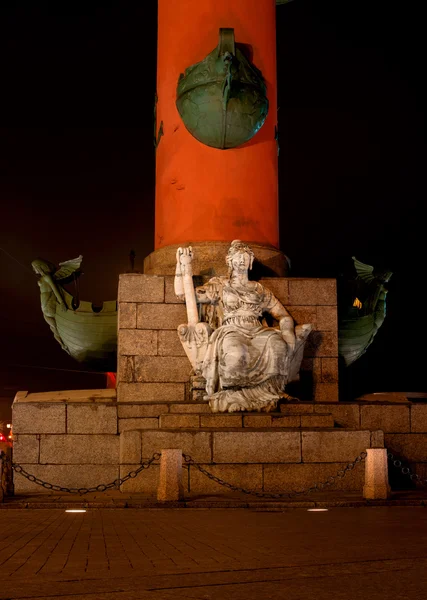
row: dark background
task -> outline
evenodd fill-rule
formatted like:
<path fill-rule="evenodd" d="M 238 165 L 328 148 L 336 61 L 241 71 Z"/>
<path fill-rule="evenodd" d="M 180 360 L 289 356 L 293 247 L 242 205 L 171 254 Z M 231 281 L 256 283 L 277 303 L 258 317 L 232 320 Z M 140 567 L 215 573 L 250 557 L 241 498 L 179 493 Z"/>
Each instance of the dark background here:
<path fill-rule="evenodd" d="M 1 88 L 0 169 L 0 236 L 1 316 L 0 419 L 9 417 L 9 407 L 15 391 L 104 387 L 105 376 L 86 372 L 60 349 L 43 319 L 35 276 L 30 271 L 30 261 L 39 256 L 56 263 L 83 255 L 84 274 L 80 280 L 81 298 L 97 302 L 117 298 L 118 274 L 129 269 L 129 249 L 136 249 L 136 269 L 142 270 L 143 258 L 153 250 L 154 190 L 153 106 L 156 68 L 156 0 L 99 2 L 92 0 L 82 7 L 68 2 L 7 3 L 0 10 Z M 425 38 L 422 5 L 298 0 L 277 8 L 280 154 L 280 218 L 281 248 L 292 260 L 291 276 L 338 277 L 350 264 L 352 255 L 379 268 L 388 267 L 394 273 L 389 284 L 388 316 L 372 347 L 347 373 L 352 395 L 376 391 L 425 391 L 425 339 L 424 278 L 426 247 L 424 212 L 425 196 Z"/>

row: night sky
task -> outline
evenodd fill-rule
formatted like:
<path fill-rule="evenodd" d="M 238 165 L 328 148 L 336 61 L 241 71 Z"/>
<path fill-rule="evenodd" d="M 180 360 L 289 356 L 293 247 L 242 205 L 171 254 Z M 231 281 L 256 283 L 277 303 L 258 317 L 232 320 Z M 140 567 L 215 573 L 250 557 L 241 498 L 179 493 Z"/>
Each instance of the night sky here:
<path fill-rule="evenodd" d="M 39 390 L 102 387 L 103 376 L 73 372 L 84 369 L 62 352 L 41 315 L 38 287 L 29 267 L 32 260 L 39 256 L 56 263 L 83 255 L 84 274 L 80 282 L 81 299 L 98 302 L 117 298 L 118 274 L 129 269 L 129 249 L 136 250 L 136 269 L 142 270 L 143 258 L 153 250 L 154 212 L 154 183 L 153 110 L 156 64 L 156 1 L 90 1 L 80 10 L 76 4 L 59 2 L 15 3 L 0 9 L 1 80 L 0 177 L 0 245 L 13 259 L 0 250 L 1 294 L 1 345 L 0 396 L 11 398 L 17 389 Z M 425 391 L 426 325 L 423 293 L 426 252 L 425 219 L 425 69 L 426 39 L 421 6 L 375 2 L 328 2 L 297 0 L 277 9 L 280 155 L 280 217 L 281 249 L 292 259 L 291 276 L 339 277 L 353 256 L 377 267 L 388 267 L 394 274 L 389 284 L 388 316 L 371 349 L 351 370 L 355 393 L 378 391 Z"/>

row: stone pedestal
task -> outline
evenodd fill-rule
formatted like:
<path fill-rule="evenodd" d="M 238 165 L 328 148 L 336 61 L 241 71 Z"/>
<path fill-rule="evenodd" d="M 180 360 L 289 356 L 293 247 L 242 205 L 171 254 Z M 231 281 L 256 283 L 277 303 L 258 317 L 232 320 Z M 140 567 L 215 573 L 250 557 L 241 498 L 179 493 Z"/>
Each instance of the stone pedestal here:
<path fill-rule="evenodd" d="M 366 450 L 367 452 L 367 457 L 365 461 L 365 484 L 363 490 L 363 496 L 367 499 L 387 499 L 390 494 L 390 486 L 388 482 L 388 474 L 387 449 L 383 448 L 371 448 Z"/>
<path fill-rule="evenodd" d="M 118 402 L 152 403 L 157 402 L 183 402 L 191 400 L 189 386 L 191 367 L 177 334 L 177 326 L 187 322 L 185 303 L 177 300 L 174 291 L 174 279 L 172 275 L 165 276 L 133 274 L 122 274 L 119 279 L 118 334 L 118 385 L 117 392 Z M 297 395 L 301 393 L 304 400 L 338 402 L 338 347 L 336 283 L 333 279 L 284 278 L 274 277 L 259 279 L 274 294 L 288 310 L 296 324 L 313 323 L 313 329 L 306 344 L 301 374 L 301 385 L 297 384 L 291 392 Z M 204 283 L 208 278 L 200 277 L 200 283 Z"/>
<path fill-rule="evenodd" d="M 160 468 L 159 483 L 157 495 L 157 499 L 163 502 L 178 501 L 184 499 L 184 490 L 182 480 L 182 462 L 183 458 L 181 449 L 163 449 L 161 457 Z"/>

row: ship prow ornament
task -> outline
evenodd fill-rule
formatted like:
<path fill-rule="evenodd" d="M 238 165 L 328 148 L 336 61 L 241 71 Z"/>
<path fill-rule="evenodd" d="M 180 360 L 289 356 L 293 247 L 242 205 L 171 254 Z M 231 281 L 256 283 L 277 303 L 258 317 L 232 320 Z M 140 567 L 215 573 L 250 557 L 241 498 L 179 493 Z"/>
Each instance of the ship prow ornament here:
<path fill-rule="evenodd" d="M 179 113 L 188 131 L 198 140 L 205 145 L 220 149 L 230 149 L 241 145 L 253 138 L 265 122 L 269 105 L 266 93 L 266 85 L 261 71 L 253 65 L 235 43 L 234 29 L 220 28 L 219 33 L 219 45 L 205 59 L 186 69 L 184 74 L 181 74 L 178 83 L 176 105 Z"/>

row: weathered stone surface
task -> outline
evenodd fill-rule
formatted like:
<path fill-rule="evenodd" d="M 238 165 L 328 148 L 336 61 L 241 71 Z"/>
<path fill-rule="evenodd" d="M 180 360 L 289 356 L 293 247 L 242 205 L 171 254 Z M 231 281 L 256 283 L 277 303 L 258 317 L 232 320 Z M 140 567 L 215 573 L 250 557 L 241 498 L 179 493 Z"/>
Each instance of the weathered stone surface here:
<path fill-rule="evenodd" d="M 183 499 L 184 493 L 182 478 L 182 449 L 163 449 L 161 457 L 160 465 L 159 484 L 157 492 L 157 499 L 162 502 L 175 502 Z"/>
<path fill-rule="evenodd" d="M 286 306 L 289 302 L 289 278 L 284 278 L 279 277 L 277 278 L 262 278 L 259 282 L 269 289 L 282 304 Z"/>
<path fill-rule="evenodd" d="M 335 426 L 348 429 L 359 429 L 360 425 L 359 404 L 349 404 L 333 402 L 327 404 L 315 403 L 314 410 L 317 413 L 331 413 L 333 417 Z"/>
<path fill-rule="evenodd" d="M 159 465 L 152 464 L 149 469 L 145 469 L 138 474 L 135 478 L 131 478 L 121 485 L 120 489 L 122 493 L 142 493 L 154 499 L 156 496 L 158 486 L 159 474 Z M 132 471 L 137 470 L 140 466 L 139 462 L 134 464 L 124 464 L 120 465 L 120 477 L 122 478 Z"/>
<path fill-rule="evenodd" d="M 323 331 L 337 331 L 338 329 L 337 306 L 317 306 L 316 313 L 317 311 L 317 329 Z"/>
<path fill-rule="evenodd" d="M 251 415 L 243 415 L 243 423 L 244 427 L 251 427 L 260 428 L 271 427 L 272 423 L 272 416 L 268 414 L 262 414 L 258 415 L 255 414 Z"/>
<path fill-rule="evenodd" d="M 157 355 L 158 351 L 158 332 L 153 330 L 129 329 L 122 330 L 119 330 L 118 337 L 118 351 L 120 355 L 146 355 L 150 356 Z"/>
<path fill-rule="evenodd" d="M 179 300 L 175 294 L 174 287 L 174 282 L 175 276 L 165 276 L 165 303 L 170 304 L 185 304 L 185 299 Z"/>
<path fill-rule="evenodd" d="M 13 447 L 13 461 L 20 464 L 27 463 L 39 463 L 39 436 L 37 435 L 14 434 Z"/>
<path fill-rule="evenodd" d="M 141 463 L 141 431 L 135 430 L 130 431 L 123 431 L 120 435 L 120 463 L 124 464 Z"/>
<path fill-rule="evenodd" d="M 159 426 L 159 419 L 155 417 L 143 417 L 141 418 L 131 418 L 119 419 L 119 433 L 126 431 L 136 430 L 141 429 L 157 429 Z"/>
<path fill-rule="evenodd" d="M 211 411 L 208 402 L 202 403 L 188 403 L 176 405 L 174 404 L 170 405 L 170 414 L 177 413 L 206 413 L 211 414 Z"/>
<path fill-rule="evenodd" d="M 169 382 L 183 383 L 188 381 L 191 370 L 191 365 L 186 357 L 149 357 L 135 356 L 135 368 L 136 378 L 138 382 Z"/>
<path fill-rule="evenodd" d="M 65 404 L 43 403 L 23 403 L 14 403 L 12 407 L 13 421 L 13 428 L 14 434 L 27 433 L 32 433 L 36 434 L 45 433 L 66 433 L 66 408 Z"/>
<path fill-rule="evenodd" d="M 330 358 L 323 357 L 321 360 L 321 383 L 338 383 L 338 358 Z"/>
<path fill-rule="evenodd" d="M 299 428 L 301 424 L 301 415 L 286 415 L 281 416 L 275 416 L 277 415 L 272 416 L 272 427 L 278 427 Z"/>
<path fill-rule="evenodd" d="M 180 304 L 139 304 L 137 307 L 137 327 L 140 329 L 145 329 L 176 330 L 179 325 L 187 322 L 187 315 L 185 306 Z"/>
<path fill-rule="evenodd" d="M 151 303 L 160 303 L 164 302 L 164 278 L 154 275 L 132 274 L 121 274 L 119 277 L 118 302 Z"/>
<path fill-rule="evenodd" d="M 40 464 L 76 464 L 80 465 L 93 464 L 102 464 L 107 465 L 119 463 L 119 435 L 75 435 L 71 434 L 63 435 L 48 435 L 42 434 L 40 442 Z"/>
<path fill-rule="evenodd" d="M 163 428 L 175 429 L 188 428 L 200 428 L 200 419 L 199 415 L 195 414 L 166 414 L 160 416 L 160 427 Z"/>
<path fill-rule="evenodd" d="M 301 372 L 309 372 L 311 376 L 314 383 L 321 382 L 321 364 L 322 358 L 318 357 L 319 358 L 309 357 L 304 357 L 301 366 Z M 303 377 L 307 373 L 302 373 Z"/>
<path fill-rule="evenodd" d="M 139 403 L 135 404 L 118 404 L 118 415 L 119 419 L 125 419 L 147 417 L 157 417 L 161 415 L 169 412 L 169 406 L 166 404 L 150 404 Z"/>
<path fill-rule="evenodd" d="M 409 406 L 405 405 L 379 405 L 377 406 L 361 406 L 361 428 L 374 429 L 380 429 L 388 433 L 410 432 L 409 411 Z"/>
<path fill-rule="evenodd" d="M 242 427 L 242 416 L 237 414 L 234 415 L 230 414 L 210 414 L 206 415 L 202 415 L 200 418 L 200 424 L 202 428 L 225 428 Z"/>
<path fill-rule="evenodd" d="M 398 455 L 399 458 L 405 459 L 410 462 L 427 462 L 427 434 L 416 433 L 406 434 L 391 434 L 389 433 L 384 436 L 385 447 L 394 455 Z"/>
<path fill-rule="evenodd" d="M 375 430 L 377 431 L 371 431 L 371 437 L 370 435 L 371 443 L 371 448 L 384 448 L 384 432 L 380 430 Z"/>
<path fill-rule="evenodd" d="M 301 415 L 301 427 L 310 428 L 332 428 L 334 425 L 334 420 L 332 415 L 313 414 L 309 415 Z"/>
<path fill-rule="evenodd" d="M 336 279 L 315 279 L 291 278 L 289 281 L 289 305 L 336 305 L 337 301 L 336 292 Z"/>
<path fill-rule="evenodd" d="M 367 456 L 365 462 L 365 484 L 363 490 L 363 496 L 367 499 L 386 499 L 390 493 L 390 487 L 388 481 L 388 474 L 387 449 L 367 449 Z"/>
<path fill-rule="evenodd" d="M 329 331 L 312 331 L 308 338 L 305 351 L 305 357 L 338 357 L 338 339 L 337 332 Z"/>
<path fill-rule="evenodd" d="M 316 383 L 314 387 L 314 398 L 316 402 L 338 402 L 339 398 L 338 385 L 337 383 Z"/>
<path fill-rule="evenodd" d="M 180 340 L 179 339 L 177 331 L 171 330 L 160 330 L 158 333 L 158 354 L 161 356 L 186 356 L 184 349 Z"/>
<path fill-rule="evenodd" d="M 411 432 L 427 433 L 427 405 L 411 405 Z"/>
<path fill-rule="evenodd" d="M 118 402 L 152 403 L 155 402 L 183 402 L 185 399 L 185 387 L 184 383 L 128 383 L 124 382 L 118 384 Z"/>
<path fill-rule="evenodd" d="M 67 406 L 67 433 L 76 434 L 117 434 L 117 407 L 112 405 L 105 405 L 98 403 L 90 405 L 76 404 L 71 404 Z"/>
<path fill-rule="evenodd" d="M 213 462 L 220 463 L 246 463 L 301 462 L 301 444 L 299 432 L 283 432 L 278 430 L 273 432 L 253 432 L 244 430 L 241 432 L 213 432 Z"/>
<path fill-rule="evenodd" d="M 316 483 L 326 482 L 328 478 L 337 474 L 337 472 L 345 467 L 347 463 L 333 462 L 334 463 L 302 464 L 278 464 L 264 465 L 264 490 L 271 492 L 286 492 L 304 490 Z M 338 490 L 355 491 L 362 491 L 364 480 L 364 466 L 361 462 L 349 473 L 343 478 L 337 478 L 335 483 L 327 489 L 333 491 Z"/>
<path fill-rule="evenodd" d="M 307 463 L 352 461 L 362 452 L 366 451 L 370 446 L 370 431 L 335 431 L 331 430 L 326 432 L 302 432 L 302 462 Z"/>
<path fill-rule="evenodd" d="M 118 329 L 136 329 L 136 302 L 118 302 Z"/>
<path fill-rule="evenodd" d="M 207 471 L 229 483 L 250 490 L 254 490 L 258 491 L 262 490 L 262 465 L 257 464 L 245 465 L 230 464 L 212 465 L 208 464 L 203 466 Z M 229 494 L 229 489 L 211 480 L 195 468 L 190 466 L 190 489 L 191 493 L 210 494 Z"/>
<path fill-rule="evenodd" d="M 191 455 L 194 460 L 198 462 L 211 462 L 211 433 L 194 430 L 195 431 L 149 431 L 142 431 L 142 454 L 143 458 L 150 458 L 154 452 L 160 452 L 165 448 L 181 448 L 184 453 Z"/>
<path fill-rule="evenodd" d="M 293 306 L 288 309 L 296 325 L 308 324 L 312 324 L 314 330 L 318 329 L 317 324 L 317 318 L 316 307 L 308 306 Z"/>
<path fill-rule="evenodd" d="M 14 405 L 18 403 L 20 404 L 35 403 L 35 404 L 46 403 L 50 404 L 55 403 L 61 404 L 65 402 L 71 403 L 78 402 L 100 402 L 102 403 L 115 402 L 116 398 L 116 391 L 113 389 L 106 389 L 98 389 L 53 391 L 37 393 L 19 392 L 16 395 L 14 401 Z"/>
<path fill-rule="evenodd" d="M 313 403 L 302 402 L 300 403 L 294 403 L 288 402 L 290 403 L 284 403 L 280 404 L 280 412 L 285 415 L 306 414 L 313 413 L 315 404 Z"/>
<path fill-rule="evenodd" d="M 77 465 L 48 464 L 50 465 L 21 464 L 27 471 L 39 478 L 50 483 L 64 487 L 76 488 L 91 487 L 112 482 L 118 478 L 119 473 L 119 469 L 118 465 L 89 465 L 85 464 L 84 467 Z M 14 479 L 15 494 L 43 493 L 50 494 L 53 492 L 29 481 L 25 478 L 17 475 Z"/>
<path fill-rule="evenodd" d="M 135 382 L 135 356 L 123 356 L 119 354 L 118 356 L 117 379 L 118 383 L 123 382 L 130 383 Z"/>

